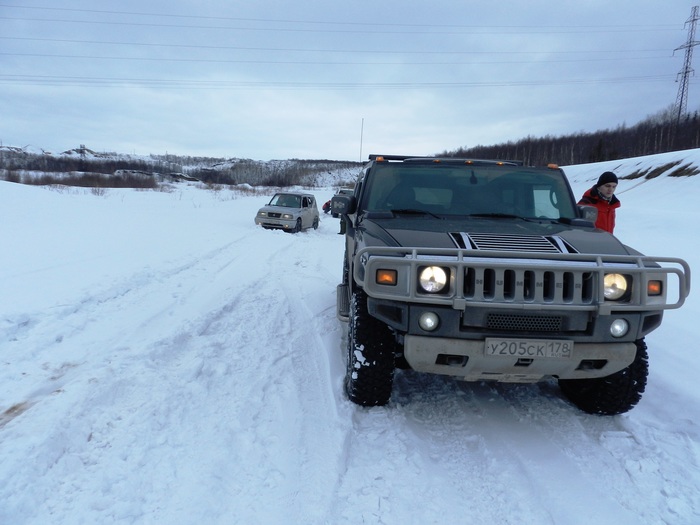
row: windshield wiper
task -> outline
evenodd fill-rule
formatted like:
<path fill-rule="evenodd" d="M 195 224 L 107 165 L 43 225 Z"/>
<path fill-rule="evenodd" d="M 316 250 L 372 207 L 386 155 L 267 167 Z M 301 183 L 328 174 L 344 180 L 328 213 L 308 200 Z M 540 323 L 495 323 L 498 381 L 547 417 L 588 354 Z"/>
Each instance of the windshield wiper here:
<path fill-rule="evenodd" d="M 529 222 L 540 222 L 544 220 L 550 221 L 554 219 L 544 218 L 524 217 L 519 215 L 503 213 L 478 213 L 468 215 L 468 217 L 493 218 L 517 219 Z"/>
<path fill-rule="evenodd" d="M 475 214 L 470 214 L 467 216 L 472 217 L 497 218 L 506 218 L 525 219 L 517 215 L 512 214 L 500 213 L 477 213 Z"/>
<path fill-rule="evenodd" d="M 394 209 L 390 210 L 394 215 L 399 214 L 425 215 L 428 215 L 434 218 L 439 219 L 443 219 L 443 218 L 431 212 L 425 210 L 417 209 L 410 209 Z"/>

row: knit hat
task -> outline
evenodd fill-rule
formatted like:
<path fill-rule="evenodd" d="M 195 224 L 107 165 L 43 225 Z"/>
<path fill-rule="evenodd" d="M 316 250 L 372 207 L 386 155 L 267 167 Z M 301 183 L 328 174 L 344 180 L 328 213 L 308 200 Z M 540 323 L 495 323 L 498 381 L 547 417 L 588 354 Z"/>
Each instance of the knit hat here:
<path fill-rule="evenodd" d="M 602 174 L 599 178 L 596 184 L 596 188 L 597 187 L 610 183 L 618 183 L 618 178 L 613 172 L 607 171 Z"/>

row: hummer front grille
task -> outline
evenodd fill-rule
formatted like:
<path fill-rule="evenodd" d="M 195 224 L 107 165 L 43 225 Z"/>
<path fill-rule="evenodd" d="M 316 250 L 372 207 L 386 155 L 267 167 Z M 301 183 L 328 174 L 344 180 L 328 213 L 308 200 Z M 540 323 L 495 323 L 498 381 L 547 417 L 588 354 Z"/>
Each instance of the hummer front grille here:
<path fill-rule="evenodd" d="M 484 251 L 472 249 L 429 249 L 386 247 L 363 248 L 355 255 L 354 278 L 370 297 L 416 303 L 446 305 L 458 310 L 464 310 L 471 306 L 500 309 L 547 312 L 566 310 L 597 311 L 604 316 L 615 311 L 661 310 L 679 308 L 684 302 L 690 287 L 690 270 L 686 262 L 681 259 L 643 256 L 564 253 L 543 253 L 520 251 Z M 449 286 L 438 293 L 429 293 L 422 290 L 418 283 L 418 275 L 424 266 L 442 266 L 449 276 Z M 603 295 L 603 279 L 606 273 L 620 273 L 630 277 L 630 293 L 622 301 L 607 301 Z M 391 285 L 378 282 L 376 277 L 378 270 L 395 272 L 396 280 Z M 651 281 L 663 282 L 661 295 L 647 294 L 647 283 Z M 677 287 L 672 302 L 666 302 L 672 287 Z"/>
<path fill-rule="evenodd" d="M 512 268 L 494 268 L 479 266 L 465 266 L 463 294 L 464 299 L 490 302 L 578 304 L 592 304 L 594 293 L 594 274 L 588 270 L 568 271 L 551 268 L 537 268 L 523 269 L 516 266 Z"/>

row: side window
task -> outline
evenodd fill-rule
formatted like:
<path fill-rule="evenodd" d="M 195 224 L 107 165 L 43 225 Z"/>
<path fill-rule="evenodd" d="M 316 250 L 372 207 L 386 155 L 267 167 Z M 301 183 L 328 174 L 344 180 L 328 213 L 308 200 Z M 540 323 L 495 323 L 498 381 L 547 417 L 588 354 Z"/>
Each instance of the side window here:
<path fill-rule="evenodd" d="M 560 212 L 557 206 L 557 197 L 552 188 L 548 186 L 533 187 L 533 197 L 536 217 L 555 218 L 560 218 Z"/>

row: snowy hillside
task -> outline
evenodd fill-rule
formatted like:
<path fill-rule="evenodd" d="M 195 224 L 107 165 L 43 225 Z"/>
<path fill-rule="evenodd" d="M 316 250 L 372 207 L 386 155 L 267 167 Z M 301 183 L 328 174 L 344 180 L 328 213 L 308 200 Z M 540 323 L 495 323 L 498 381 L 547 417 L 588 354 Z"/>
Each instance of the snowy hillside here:
<path fill-rule="evenodd" d="M 345 326 L 335 317 L 335 294 L 343 255 L 337 220 L 323 215 L 320 229 L 295 235 L 257 229 L 252 218 L 267 198 L 179 185 L 173 192 L 110 190 L 99 196 L 82 189 L 55 190 L 0 181 L 0 524 L 26 525 L 65 524 L 434 524 L 695 525 L 700 522 L 700 399 L 696 350 L 700 299 L 695 289 L 682 309 L 667 312 L 662 327 L 648 337 L 651 370 L 647 390 L 640 404 L 628 414 L 611 418 L 583 414 L 564 400 L 554 382 L 535 385 L 472 384 L 400 371 L 390 405 L 366 410 L 349 403 L 342 392 Z M 681 257 L 700 269 L 697 239 L 699 176 L 671 177 L 664 173 L 653 179 L 620 180 L 617 236 L 648 255 Z M 603 170 L 614 169 L 621 177 L 677 159 L 700 167 L 700 149 L 646 158 L 565 168 L 578 195 L 588 188 Z M 331 197 L 333 186 L 314 191 L 320 203 Z"/>
<path fill-rule="evenodd" d="M 292 185 L 319 186 L 322 179 L 338 187 L 355 178 L 362 163 L 349 161 L 315 160 L 294 159 L 262 161 L 240 158 L 218 158 L 165 155 L 143 155 L 96 152 L 84 146 L 59 153 L 53 153 L 30 147 L 0 146 L 0 180 L 9 180 L 14 182 L 48 184 L 59 183 L 65 185 L 87 187 L 95 186 L 116 188 L 125 187 L 153 187 L 161 183 L 186 180 L 222 185 L 232 185 L 245 183 L 257 186 L 264 185 Z M 120 179 L 130 177 L 129 184 Z"/>

